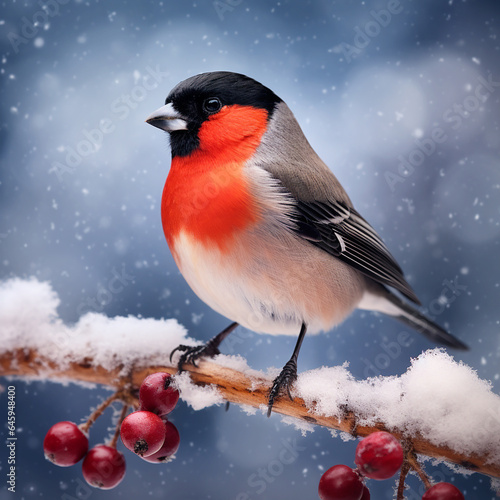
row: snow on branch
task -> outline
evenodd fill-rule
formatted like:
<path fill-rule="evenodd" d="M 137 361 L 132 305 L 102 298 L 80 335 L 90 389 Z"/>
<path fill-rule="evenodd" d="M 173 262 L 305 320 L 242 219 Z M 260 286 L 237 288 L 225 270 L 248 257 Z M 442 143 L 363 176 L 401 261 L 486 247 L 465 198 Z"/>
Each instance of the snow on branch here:
<path fill-rule="evenodd" d="M 462 363 L 458 363 L 441 349 L 434 349 L 426 352 L 413 361 L 411 367 L 401 376 L 379 377 L 358 381 L 347 371 L 347 365 L 321 368 L 300 374 L 294 390 L 294 401 L 284 397 L 277 401 L 273 410 L 284 415 L 303 431 L 312 430 L 314 425 L 321 425 L 357 436 L 365 436 L 378 430 L 387 430 L 404 442 L 416 453 L 459 465 L 462 472 L 480 472 L 500 479 L 500 397 L 492 392 L 490 383 L 480 379 L 474 370 Z M 191 345 L 197 344 L 175 320 L 161 320 L 124 317 L 108 318 L 101 314 L 89 313 L 82 317 L 76 325 L 67 326 L 57 315 L 59 299 L 49 284 L 33 280 L 13 279 L 0 284 L 0 375 L 41 379 L 102 384 L 120 389 L 130 383 L 135 389 L 148 374 L 158 371 L 177 372 L 168 359 L 170 352 L 181 343 Z M 201 361 L 198 368 L 188 366 L 188 371 L 176 377 L 182 398 L 196 409 L 228 401 L 250 408 L 266 409 L 267 392 L 276 370 L 266 374 L 250 369 L 243 358 L 232 356 L 219 355 L 212 361 Z"/>

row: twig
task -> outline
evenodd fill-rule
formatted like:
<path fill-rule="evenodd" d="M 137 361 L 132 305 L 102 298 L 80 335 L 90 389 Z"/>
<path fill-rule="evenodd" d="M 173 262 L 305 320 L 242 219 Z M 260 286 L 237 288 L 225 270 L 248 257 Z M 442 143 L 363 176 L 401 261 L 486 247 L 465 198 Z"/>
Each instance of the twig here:
<path fill-rule="evenodd" d="M 62 369 L 53 360 L 40 357 L 36 351 L 28 349 L 19 349 L 12 352 L 5 352 L 0 355 L 0 374 L 7 376 L 30 377 L 41 378 L 45 380 L 62 378 L 69 380 L 96 383 L 123 389 L 124 382 L 119 368 L 109 371 L 100 366 L 94 366 L 91 359 L 81 363 L 73 363 Z M 229 402 L 261 408 L 266 406 L 270 381 L 264 378 L 252 377 L 238 371 L 206 361 L 200 361 L 199 367 L 189 366 L 185 369 L 190 372 L 193 383 L 200 386 L 215 385 L 224 399 Z M 388 429 L 382 421 L 372 425 L 355 425 L 355 414 L 347 408 L 341 415 L 327 416 L 310 413 L 303 400 L 297 397 L 292 401 L 284 397 L 276 401 L 272 411 L 313 424 L 331 428 L 352 434 L 354 426 L 356 437 L 363 437 L 377 431 L 383 430 L 391 433 L 399 440 L 409 439 L 403 430 Z M 473 471 L 500 478 L 500 464 L 493 461 L 489 455 L 470 455 L 429 442 L 423 435 L 412 435 L 411 440 L 412 449 L 415 453 L 448 461 Z M 170 366 L 135 366 L 130 374 L 131 390 L 137 390 L 146 375 L 160 371 L 176 374 L 177 368 Z"/>

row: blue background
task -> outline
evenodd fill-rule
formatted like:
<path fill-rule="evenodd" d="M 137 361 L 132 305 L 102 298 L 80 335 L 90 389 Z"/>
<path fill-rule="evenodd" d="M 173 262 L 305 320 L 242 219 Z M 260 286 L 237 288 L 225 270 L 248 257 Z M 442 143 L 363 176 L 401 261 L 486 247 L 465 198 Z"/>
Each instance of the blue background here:
<path fill-rule="evenodd" d="M 481 101 L 475 96 L 482 79 L 500 83 L 499 23 L 500 3 L 489 1 L 349 1 L 273 2 L 240 0 L 183 2 L 54 1 L 48 2 L 3 2 L 0 17 L 0 277 L 34 277 L 50 281 L 62 299 L 60 314 L 70 324 L 88 309 L 116 316 L 176 317 L 196 339 L 206 340 L 228 324 L 196 298 L 179 274 L 162 236 L 159 201 L 171 158 L 166 135 L 143 123 L 146 116 L 161 105 L 174 84 L 198 72 L 228 69 L 250 75 L 272 89 L 290 105 L 311 144 L 344 184 L 357 208 L 380 233 L 399 262 L 430 315 L 471 346 L 470 353 L 452 353 L 473 367 L 499 391 L 499 344 L 500 86 L 481 87 Z M 221 406 L 194 412 L 181 402 L 172 417 L 182 436 L 177 460 L 165 466 L 148 465 L 127 452 L 128 473 L 119 487 L 107 493 L 82 487 L 80 467 L 57 468 L 43 459 L 42 442 L 46 430 L 59 419 L 79 421 L 107 394 L 105 390 L 16 381 L 19 431 L 17 498 L 116 498 L 237 499 L 240 492 L 252 498 L 315 498 L 321 472 L 338 463 L 353 464 L 355 442 L 345 442 L 321 428 L 305 437 L 276 417 L 248 416 L 233 406 L 227 414 Z M 354 376 L 401 374 L 421 351 L 433 346 L 416 334 L 402 344 L 397 337 L 404 329 L 394 320 L 356 311 L 345 323 L 326 335 L 306 337 L 299 361 L 299 371 L 349 361 Z M 223 346 L 223 352 L 244 355 L 253 368 L 281 367 L 291 354 L 295 339 L 240 332 Z M 454 478 L 468 500 L 493 498 L 488 479 L 477 475 L 464 479 L 442 467 L 428 468 L 437 480 Z M 120 293 L 105 294 L 114 269 L 134 277 Z M 295 440 L 301 451 L 292 463 L 277 465 L 284 440 Z M 394 481 L 370 482 L 373 499 L 392 499 Z M 108 436 L 109 413 L 97 423 L 90 440 L 95 444 Z M 254 479 L 261 468 L 277 473 L 258 487 Z M 445 290 L 444 280 L 460 283 L 457 295 Z M 419 482 L 412 477 L 409 498 L 418 498 Z M 0 499 L 11 498 L 2 479 Z M 1 473 L 5 472 L 5 449 L 0 452 Z M 6 395 L 1 394 L 1 407 L 6 409 Z"/>

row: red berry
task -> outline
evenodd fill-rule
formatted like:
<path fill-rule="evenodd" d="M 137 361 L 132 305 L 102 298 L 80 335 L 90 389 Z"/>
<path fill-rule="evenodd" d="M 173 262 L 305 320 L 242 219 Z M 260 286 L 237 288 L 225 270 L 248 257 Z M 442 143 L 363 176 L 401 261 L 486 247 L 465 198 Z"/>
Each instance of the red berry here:
<path fill-rule="evenodd" d="M 172 377 L 169 373 L 159 372 L 150 375 L 144 379 L 140 387 L 139 398 L 141 406 L 140 410 L 145 410 L 153 412 L 160 416 L 166 415 L 172 411 L 176 405 L 179 399 L 179 391 L 171 386 Z"/>
<path fill-rule="evenodd" d="M 370 493 L 368 489 L 365 484 L 362 495 L 360 500 L 370 500 Z"/>
<path fill-rule="evenodd" d="M 157 415 L 148 411 L 137 411 L 128 415 L 121 424 L 120 435 L 125 446 L 130 450 L 142 457 L 151 455 L 156 452 L 162 447 L 165 437 L 165 425 L 162 419 Z"/>
<path fill-rule="evenodd" d="M 105 490 L 113 488 L 119 484 L 124 477 L 126 466 L 125 460 L 123 454 L 117 451 L 116 449 L 106 445 L 98 445 L 91 449 L 86 456 L 82 466 L 82 472 L 85 480 L 91 486 Z"/>
<path fill-rule="evenodd" d="M 85 435 L 75 423 L 67 421 L 63 421 L 55 424 L 50 428 L 45 437 L 43 445 L 45 457 L 53 463 L 59 466 L 70 466 L 75 464 L 84 457 L 88 449 L 88 439 Z"/>
<path fill-rule="evenodd" d="M 143 458 L 147 461 L 153 463 L 164 463 L 168 462 L 171 456 L 175 454 L 179 446 L 180 442 L 180 436 L 178 431 L 174 424 L 166 420 L 165 424 L 166 436 L 163 445 L 160 450 L 153 454 Z"/>
<path fill-rule="evenodd" d="M 319 483 L 318 492 L 321 500 L 361 500 L 364 486 L 359 476 L 356 471 L 349 467 L 344 465 L 336 465 L 327 470 L 322 476 Z"/>
<path fill-rule="evenodd" d="M 464 500 L 463 494 L 453 485 L 449 483 L 442 482 L 435 485 L 428 489 L 424 495 L 423 494 L 422 500 Z"/>
<path fill-rule="evenodd" d="M 386 432 L 375 432 L 364 439 L 357 445 L 355 456 L 355 462 L 359 469 L 361 474 L 369 478 L 380 480 L 387 479 L 393 476 L 402 465 L 404 456 L 402 447 L 398 440 L 391 434 Z"/>

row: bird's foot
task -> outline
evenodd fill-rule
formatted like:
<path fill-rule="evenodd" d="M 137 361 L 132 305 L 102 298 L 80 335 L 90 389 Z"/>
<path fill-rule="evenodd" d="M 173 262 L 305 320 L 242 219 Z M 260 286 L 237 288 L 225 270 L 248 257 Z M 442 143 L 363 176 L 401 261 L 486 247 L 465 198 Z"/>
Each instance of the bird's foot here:
<path fill-rule="evenodd" d="M 175 352 L 180 351 L 182 352 L 178 362 L 178 371 L 182 373 L 184 365 L 189 364 L 197 367 L 197 360 L 203 357 L 212 358 L 220 353 L 219 346 L 221 343 L 238 325 L 237 323 L 233 323 L 224 330 L 210 340 L 205 344 L 197 346 L 180 345 L 173 350 L 170 355 L 170 362 Z"/>
<path fill-rule="evenodd" d="M 271 415 L 273 405 L 276 399 L 279 395 L 282 389 L 286 389 L 290 400 L 293 400 L 290 390 L 291 387 L 297 378 L 297 361 L 295 357 L 292 357 L 285 365 L 279 375 L 275 379 L 269 393 L 267 417 Z"/>
<path fill-rule="evenodd" d="M 182 373 L 184 365 L 189 364 L 198 367 L 197 362 L 200 358 L 205 357 L 211 358 L 221 353 L 220 352 L 217 345 L 212 341 L 215 339 L 212 339 L 204 345 L 194 346 L 180 345 L 173 350 L 170 355 L 170 362 L 175 352 L 180 351 L 182 352 L 178 362 L 178 371 Z"/>

